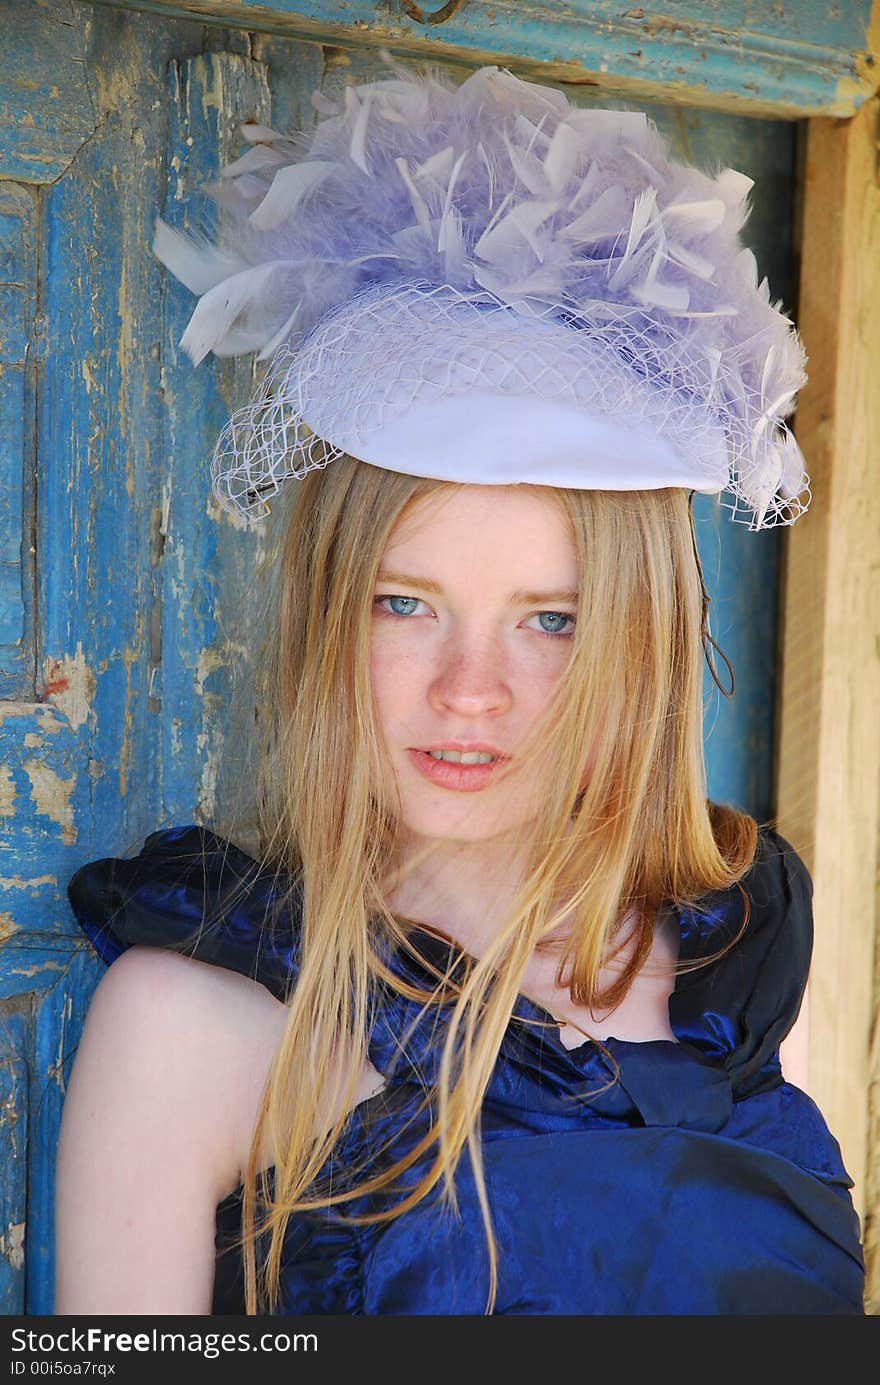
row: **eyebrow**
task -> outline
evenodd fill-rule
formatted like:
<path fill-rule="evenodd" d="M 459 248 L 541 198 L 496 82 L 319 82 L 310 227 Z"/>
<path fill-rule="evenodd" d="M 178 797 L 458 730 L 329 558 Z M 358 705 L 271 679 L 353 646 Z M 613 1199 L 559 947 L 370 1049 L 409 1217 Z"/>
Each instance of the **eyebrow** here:
<path fill-rule="evenodd" d="M 538 605 L 557 602 L 571 604 L 577 603 L 579 594 L 577 590 L 559 589 L 541 592 L 518 589 L 512 593 L 510 598 L 511 604 Z M 414 587 L 433 594 L 442 595 L 443 589 L 441 585 L 432 579 L 414 575 L 409 575 L 394 571 L 382 570 L 377 575 L 377 582 Z"/>

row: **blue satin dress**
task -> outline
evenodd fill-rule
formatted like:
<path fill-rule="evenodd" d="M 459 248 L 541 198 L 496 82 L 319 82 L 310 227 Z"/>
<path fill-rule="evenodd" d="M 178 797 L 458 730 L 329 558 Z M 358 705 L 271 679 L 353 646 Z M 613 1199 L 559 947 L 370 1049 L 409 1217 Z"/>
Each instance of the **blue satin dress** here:
<path fill-rule="evenodd" d="M 678 975 L 668 1008 L 675 1041 L 606 1041 L 619 1073 L 592 1040 L 567 1050 L 547 1010 L 520 996 L 501 1048 L 482 1114 L 484 1167 L 499 1255 L 498 1313 L 529 1315 L 861 1314 L 865 1279 L 859 1227 L 838 1145 L 811 1098 L 782 1078 L 777 1049 L 800 1008 L 812 946 L 812 883 L 800 858 L 776 831 L 761 827 L 757 858 L 742 882 L 752 905 L 746 932 L 722 958 Z M 75 918 L 108 965 L 132 944 L 172 948 L 254 978 L 283 1000 L 297 974 L 300 895 L 281 903 L 286 882 L 226 840 L 199 826 L 183 826 L 152 833 L 135 859 L 106 859 L 83 866 L 68 885 Z M 486 1303 L 489 1259 L 473 1175 L 466 1155 L 457 1172 L 458 1215 L 436 1193 L 389 1223 L 352 1224 L 344 1206 L 291 1219 L 285 1245 L 281 1312 L 293 1314 L 483 1314 Z M 381 1092 L 358 1106 L 325 1172 L 337 1190 L 414 1146 L 431 1116 L 423 1101 L 439 1065 L 444 1007 L 419 1020 L 421 1005 L 387 988 L 380 1000 L 368 1050 L 387 1082 Z M 716 954 L 740 929 L 744 905 L 735 887 L 707 896 L 697 909 L 676 909 L 682 962 Z M 240 1188 L 218 1206 L 214 1313 L 243 1313 L 241 1253 L 231 1245 L 240 1228 Z M 454 970 L 458 957 L 453 946 L 419 930 L 412 936 L 420 959 L 394 957 L 395 972 L 426 986 L 435 967 Z M 391 1194 L 360 1196 L 347 1210 L 361 1212 L 393 1205 L 422 1170 L 418 1162 Z"/>

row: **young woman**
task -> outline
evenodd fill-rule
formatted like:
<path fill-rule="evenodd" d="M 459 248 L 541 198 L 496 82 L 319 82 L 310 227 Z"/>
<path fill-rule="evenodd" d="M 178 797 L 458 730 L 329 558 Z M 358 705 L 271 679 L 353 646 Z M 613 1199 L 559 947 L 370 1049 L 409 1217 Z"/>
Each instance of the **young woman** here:
<path fill-rule="evenodd" d="M 303 145 L 252 128 L 253 153 L 228 173 L 223 199 L 235 230 L 218 249 L 194 248 L 160 228 L 156 250 L 203 296 L 184 341 L 195 356 L 251 349 L 274 359 L 263 391 L 223 432 L 213 478 L 224 503 L 252 515 L 287 475 L 301 478 L 282 526 L 262 691 L 267 733 L 259 861 L 202 826 L 156 831 L 135 858 L 84 865 L 69 886 L 74 913 L 110 968 L 92 1002 L 66 1100 L 58 1161 L 58 1312 L 519 1313 L 860 1313 L 863 1276 L 859 1230 L 838 1148 L 813 1102 L 783 1078 L 777 1052 L 800 1007 L 811 948 L 811 881 L 795 850 L 770 826 L 707 798 L 702 743 L 702 655 L 710 639 L 690 507 L 694 490 L 732 493 L 762 524 L 791 522 L 804 508 L 806 476 L 783 421 L 803 374 L 791 325 L 771 306 L 738 239 L 746 188 L 730 171 L 713 180 L 675 163 L 642 116 L 572 110 L 560 94 L 485 68 L 457 88 L 405 75 L 348 92 Z"/>

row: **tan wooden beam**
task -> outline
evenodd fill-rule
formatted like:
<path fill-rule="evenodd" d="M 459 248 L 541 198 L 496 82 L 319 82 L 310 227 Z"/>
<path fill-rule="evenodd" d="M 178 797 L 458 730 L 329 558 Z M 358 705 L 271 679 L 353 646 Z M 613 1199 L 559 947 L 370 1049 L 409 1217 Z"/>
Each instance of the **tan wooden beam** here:
<path fill-rule="evenodd" d="M 796 431 L 807 458 L 813 496 L 810 510 L 786 534 L 777 811 L 779 830 L 799 849 L 813 875 L 815 934 L 808 1023 L 809 1088 L 842 1147 L 874 1266 L 872 1294 L 880 1298 L 878 1251 L 878 1150 L 869 1148 L 869 1091 L 880 1076 L 870 1057 L 875 1012 L 875 946 L 878 912 L 878 830 L 880 826 L 880 178 L 878 174 L 878 102 L 876 96 L 847 121 L 817 118 L 809 122 L 805 160 L 799 324 L 809 355 L 809 381 L 798 408 Z"/>

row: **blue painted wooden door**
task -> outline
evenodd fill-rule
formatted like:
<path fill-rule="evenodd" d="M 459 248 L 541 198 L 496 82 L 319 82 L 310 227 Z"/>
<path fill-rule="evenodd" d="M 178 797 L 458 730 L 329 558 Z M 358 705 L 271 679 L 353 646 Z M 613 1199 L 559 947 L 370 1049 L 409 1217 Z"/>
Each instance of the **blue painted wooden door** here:
<path fill-rule="evenodd" d="M 259 634 L 264 537 L 231 522 L 210 499 L 205 459 L 229 409 L 249 394 L 255 383 L 250 363 L 206 363 L 196 372 L 176 348 L 192 300 L 153 263 L 149 249 L 156 213 L 181 226 L 205 214 L 197 189 L 238 150 L 237 125 L 247 119 L 287 127 L 311 119 L 310 92 L 379 71 L 377 55 L 57 0 L 3 0 L 4 60 L 0 77 L 0 330 L 0 1140 L 0 1306 L 7 1313 L 52 1311 L 53 1175 L 58 1120 L 82 1019 L 100 969 L 76 935 L 64 892 L 69 875 L 87 858 L 136 851 L 147 832 L 173 821 L 204 821 L 252 846 L 248 798 L 256 713 L 248 692 L 249 651 Z M 737 697 L 725 704 L 706 677 L 709 792 L 764 816 L 772 811 L 778 531 L 748 535 L 704 496 L 696 510 L 716 635 L 737 668 Z M 794 142 L 793 126 L 681 108 L 650 107 L 679 150 L 693 159 L 736 165 L 757 179 L 761 209 L 748 230 L 776 292 L 791 302 L 788 254 Z"/>

